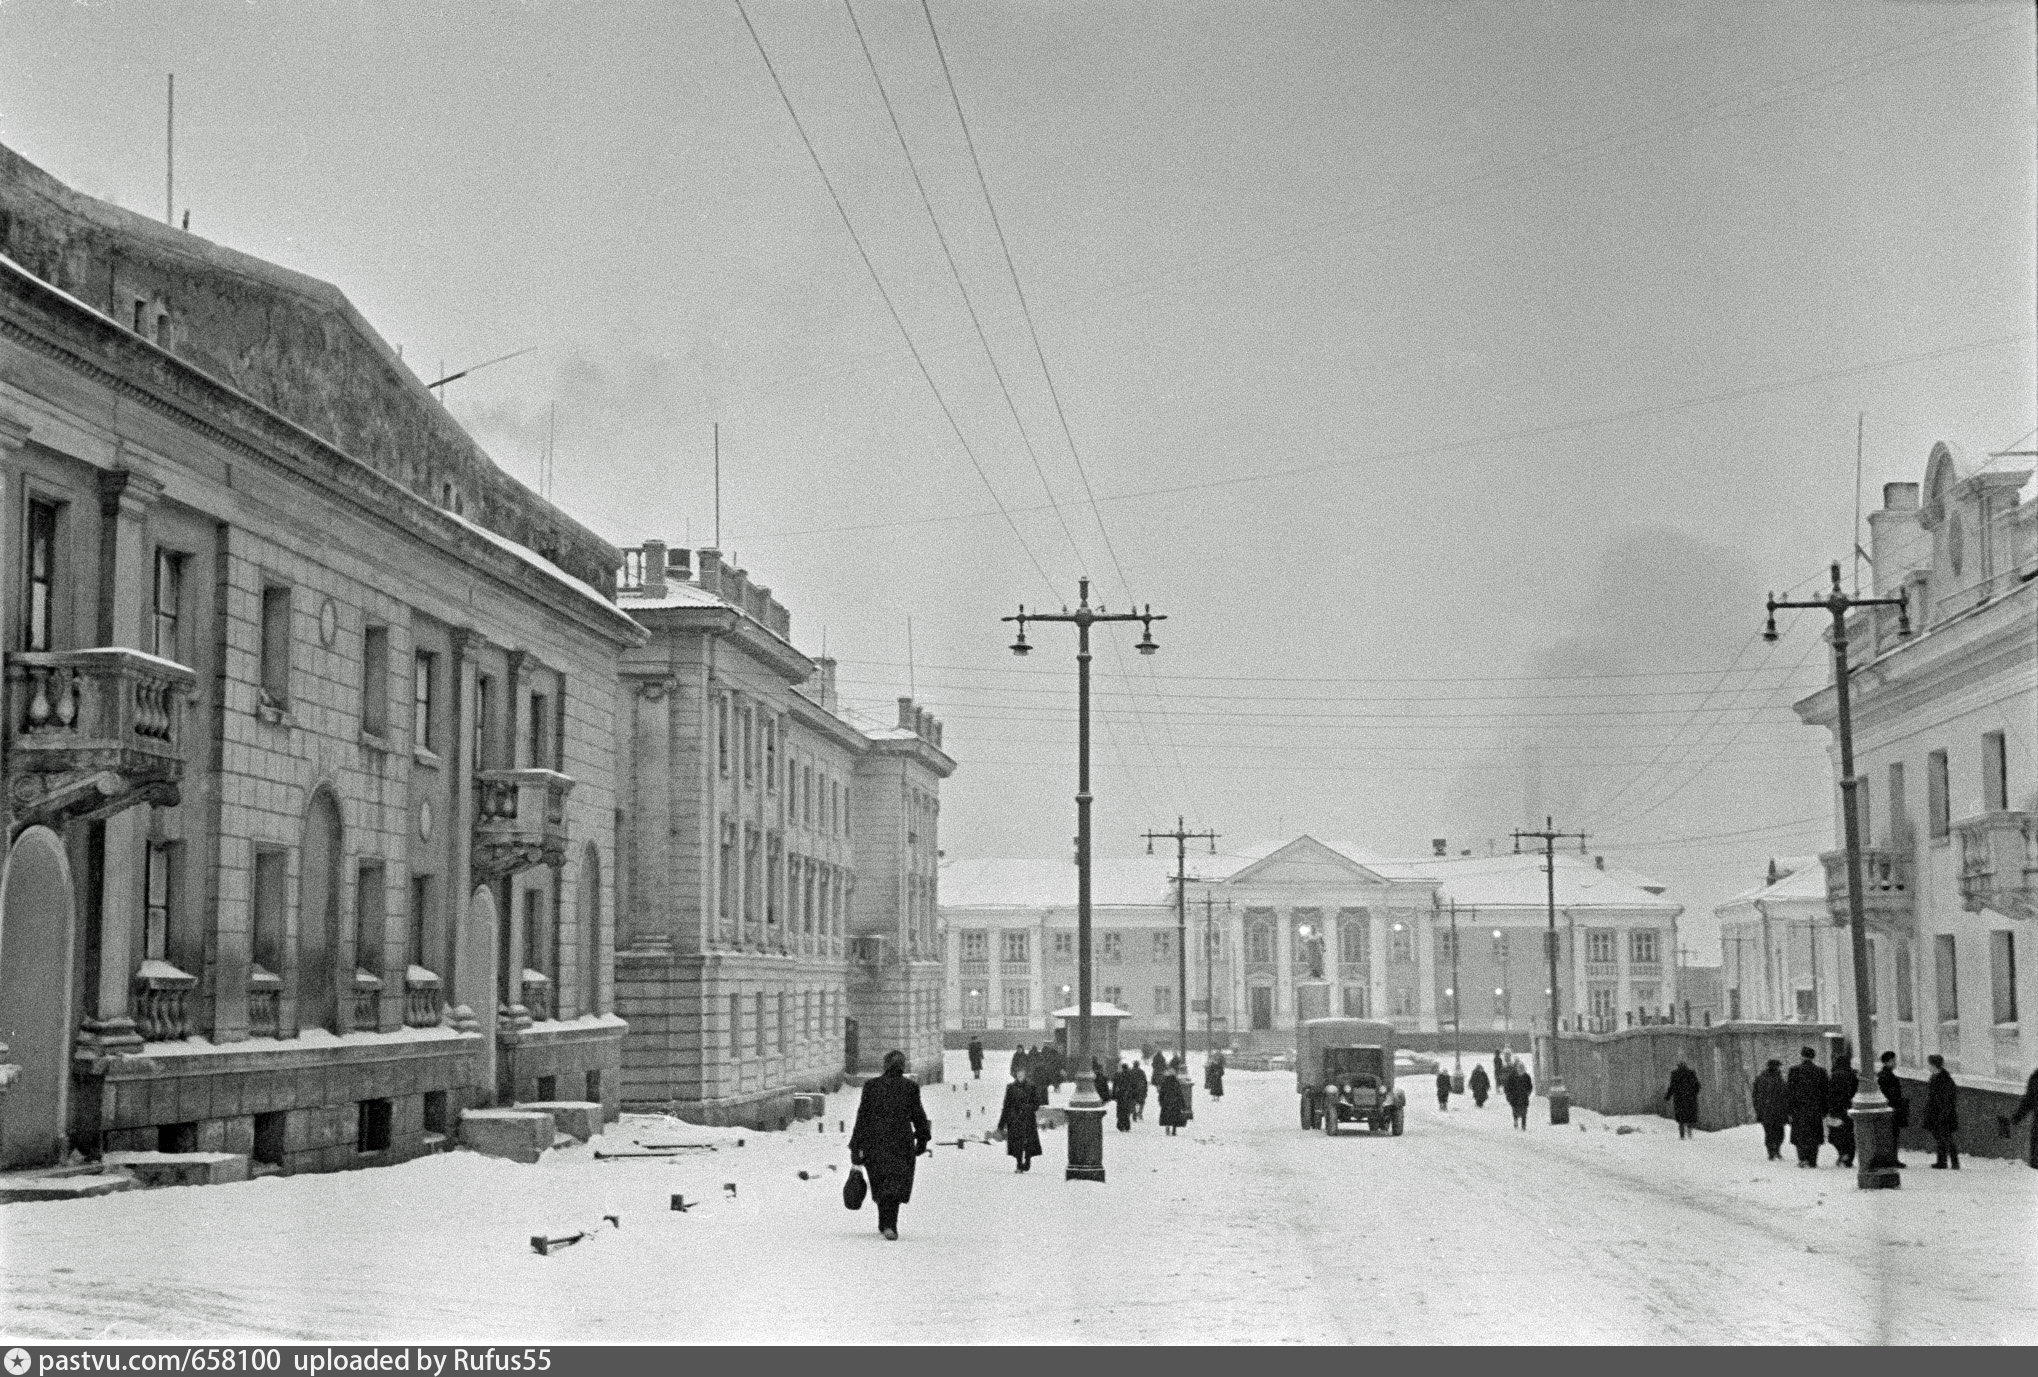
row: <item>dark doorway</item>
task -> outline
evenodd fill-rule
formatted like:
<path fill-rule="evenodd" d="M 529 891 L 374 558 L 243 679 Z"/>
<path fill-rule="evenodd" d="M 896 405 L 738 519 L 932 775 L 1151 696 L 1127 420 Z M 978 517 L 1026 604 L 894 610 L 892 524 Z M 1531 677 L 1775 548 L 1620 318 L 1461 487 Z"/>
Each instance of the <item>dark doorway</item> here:
<path fill-rule="evenodd" d="M 846 1017 L 844 1027 L 844 1066 L 845 1074 L 856 1074 L 860 1069 L 859 1028 L 857 1019 Z"/>
<path fill-rule="evenodd" d="M 1273 988 L 1265 986 L 1255 986 L 1250 989 L 1250 1006 L 1251 1028 L 1255 1031 L 1271 1030 L 1273 1026 Z"/>
<path fill-rule="evenodd" d="M 329 790 L 321 789 L 314 794 L 305 825 L 300 892 L 297 986 L 297 1027 L 340 1031 L 340 977 L 339 906 L 341 843 L 341 821 L 338 807 Z"/>

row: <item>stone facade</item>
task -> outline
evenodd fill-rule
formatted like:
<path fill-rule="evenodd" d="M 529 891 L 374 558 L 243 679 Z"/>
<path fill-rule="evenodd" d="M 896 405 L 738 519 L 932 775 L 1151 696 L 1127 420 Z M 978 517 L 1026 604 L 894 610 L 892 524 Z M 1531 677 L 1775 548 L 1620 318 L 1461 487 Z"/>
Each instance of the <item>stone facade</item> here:
<path fill-rule="evenodd" d="M 832 1091 L 860 1069 L 877 1041 L 912 1049 L 922 1077 L 939 1078 L 939 967 L 928 958 L 934 888 L 933 813 L 952 762 L 938 749 L 939 725 L 915 707 L 912 730 L 871 727 L 843 709 L 835 694 L 833 661 L 810 659 L 792 645 L 789 616 L 766 590 L 711 549 L 693 552 L 651 542 L 625 552 L 620 604 L 650 631 L 650 643 L 624 656 L 618 727 L 627 761 L 623 941 L 617 957 L 619 1007 L 632 1025 L 625 1052 L 625 1102 L 667 1109 L 699 1122 L 776 1126 L 793 1119 L 795 1095 Z M 917 1023 L 898 1013 L 918 1007 Z"/>
<path fill-rule="evenodd" d="M 1852 700 L 1875 1051 L 1896 1050 L 1901 1074 L 1921 1081 L 1934 1051 L 1984 1109 L 1986 1126 L 2017 1097 L 2038 1057 L 2038 978 L 2033 923 L 2038 917 L 2038 523 L 2038 499 L 2018 500 L 2034 469 L 2028 454 L 1969 459 L 1942 442 L 1928 456 L 1923 484 L 1886 484 L 1882 509 L 1871 516 L 1875 596 L 1904 596 L 1911 635 L 1905 636 L 1894 608 L 1861 609 L 1848 624 Z M 1835 941 L 1845 941 L 1850 912 L 1844 854 L 1837 846 L 1822 857 Z M 1795 705 L 1806 723 L 1835 728 L 1836 697 L 1829 686 Z M 1844 1029 L 1855 1023 L 1851 960 L 1836 971 Z M 1975 1150 L 2005 1151 L 1989 1134 L 1980 1134 Z"/>
<path fill-rule="evenodd" d="M 42 1164 L 70 1150 L 243 1151 L 264 1169 L 320 1170 L 401 1160 L 449 1137 L 463 1108 L 523 1098 L 617 1101 L 622 1033 L 607 975 L 614 912 L 601 876 L 613 864 L 616 661 L 644 633 L 612 604 L 614 550 L 497 470 L 335 289 L 77 195 L 0 149 L 0 577 L 7 662 L 6 767 L 12 849 L 0 905 L 0 1006 L 34 1011 L 2 1059 L 21 1068 L 0 1107 L 5 1164 Z"/>

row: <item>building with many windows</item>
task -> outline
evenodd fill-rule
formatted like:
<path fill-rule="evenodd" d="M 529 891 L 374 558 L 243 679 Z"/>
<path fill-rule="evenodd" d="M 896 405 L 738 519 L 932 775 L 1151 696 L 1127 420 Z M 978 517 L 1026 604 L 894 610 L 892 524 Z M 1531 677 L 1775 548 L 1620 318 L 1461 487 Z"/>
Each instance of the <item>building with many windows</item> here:
<path fill-rule="evenodd" d="M 2029 454 L 1970 459 L 1941 442 L 1929 454 L 1923 484 L 1886 484 L 1882 509 L 1871 515 L 1875 595 L 1905 597 L 1911 634 L 1905 636 L 1894 608 L 1860 609 L 1848 630 L 1866 924 L 1874 985 L 1870 992 L 1877 1049 L 1897 1051 L 1901 1075 L 1923 1078 L 1925 1056 L 1939 1052 L 1967 1092 L 1983 1101 L 1962 1119 L 1988 1128 L 2038 1062 L 2038 972 L 2031 948 L 2038 892 L 2038 499 L 2018 500 L 2034 469 Z M 1850 911 L 1843 850 L 1822 856 L 1832 921 L 1844 925 Z M 1837 721 L 1831 686 L 1796 704 L 1804 721 L 1832 729 Z M 1846 1028 L 1854 1024 L 1851 962 L 1838 971 Z M 1976 1151 L 1998 1150 L 1993 1132 L 1975 1132 Z"/>
<path fill-rule="evenodd" d="M 617 656 L 644 635 L 611 601 L 617 551 L 499 471 L 335 288 L 84 197 L 0 148 L 0 632 L 6 644 L 5 799 L 10 847 L 0 895 L 0 1165 L 49 1164 L 71 1151 L 222 1151 L 267 1170 L 321 1170 L 402 1160 L 446 1139 L 464 1108 L 522 1100 L 592 1099 L 614 1112 L 623 1033 L 608 983 Z"/>
<path fill-rule="evenodd" d="M 1772 1022 L 1790 1021 L 1827 1025 L 1851 1020 L 1851 1011 L 1842 1004 L 1841 968 L 1851 960 L 1845 927 L 1835 927 L 1827 892 L 1826 870 L 1818 856 L 1771 857 L 1764 883 L 1733 897 L 1715 909 L 1719 922 L 1726 1019 Z"/>
<path fill-rule="evenodd" d="M 939 782 L 955 768 L 940 746 L 941 724 L 905 698 L 895 725 L 870 724 L 837 701 L 833 660 L 809 658 L 793 646 L 790 617 L 766 589 L 709 548 L 694 552 L 651 542 L 624 552 L 620 604 L 650 631 L 650 641 L 624 655 L 619 718 L 626 760 L 618 1003 L 628 1021 L 623 1098 L 627 1104 L 665 1108 L 702 1123 L 778 1124 L 791 1117 L 794 1094 L 830 1091 L 891 1047 L 901 1048 L 922 1079 L 940 1079 L 940 984 L 934 932 Z"/>
<path fill-rule="evenodd" d="M 1205 1022 L 1218 1045 L 1287 1046 L 1298 1019 L 1335 1014 L 1391 1020 L 1411 1045 L 1432 1045 L 1456 1027 L 1468 1045 L 1526 1045 L 1528 1032 L 1548 1021 L 1546 872 L 1541 854 L 1476 857 L 1438 853 L 1422 860 L 1387 859 L 1305 836 L 1238 854 L 1197 858 L 1187 889 L 1190 1041 L 1202 1046 Z M 1042 1012 L 1072 1002 L 1076 977 L 1073 863 L 1065 861 L 957 859 L 943 867 L 943 922 L 948 935 L 949 1040 L 978 1035 L 994 1046 L 1031 1042 L 1052 1031 Z M 1558 976 L 1566 1025 L 1606 1030 L 1669 1017 L 1676 999 L 1677 906 L 1656 883 L 1586 857 L 1556 856 Z M 1164 858 L 1097 861 L 1093 868 L 1094 995 L 1129 1009 L 1128 1032 L 1146 1040 L 1174 1041 L 1180 986 L 1172 863 Z"/>

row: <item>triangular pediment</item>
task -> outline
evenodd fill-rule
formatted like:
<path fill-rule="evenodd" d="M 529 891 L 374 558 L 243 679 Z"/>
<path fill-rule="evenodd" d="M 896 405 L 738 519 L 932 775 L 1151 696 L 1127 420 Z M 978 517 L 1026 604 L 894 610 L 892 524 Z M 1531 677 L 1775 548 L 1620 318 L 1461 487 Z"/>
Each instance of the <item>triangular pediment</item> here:
<path fill-rule="evenodd" d="M 1362 885 L 1383 887 L 1392 883 L 1389 879 L 1336 849 L 1305 834 L 1284 845 L 1232 875 L 1227 882 L 1231 887 L 1241 885 L 1302 888 Z"/>

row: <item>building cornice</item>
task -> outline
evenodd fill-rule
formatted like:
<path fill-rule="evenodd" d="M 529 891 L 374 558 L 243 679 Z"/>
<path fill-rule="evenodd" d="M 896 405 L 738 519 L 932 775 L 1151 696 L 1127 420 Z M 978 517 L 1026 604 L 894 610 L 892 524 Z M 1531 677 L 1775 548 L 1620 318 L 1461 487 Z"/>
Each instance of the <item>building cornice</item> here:
<path fill-rule="evenodd" d="M 689 607 L 635 606 L 623 601 L 621 611 L 652 633 L 691 634 L 726 641 L 793 685 L 803 683 L 814 673 L 815 665 L 811 659 L 743 613 L 725 604 Z"/>

